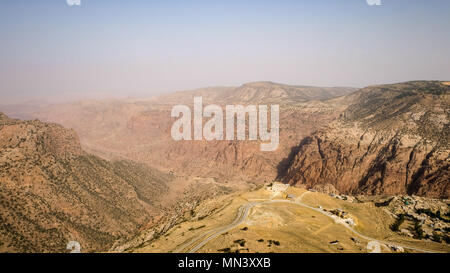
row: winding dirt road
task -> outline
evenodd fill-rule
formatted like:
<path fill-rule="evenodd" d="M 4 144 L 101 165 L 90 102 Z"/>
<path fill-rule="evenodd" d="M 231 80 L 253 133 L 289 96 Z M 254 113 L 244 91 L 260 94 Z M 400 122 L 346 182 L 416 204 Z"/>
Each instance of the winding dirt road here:
<path fill-rule="evenodd" d="M 256 202 L 250 202 L 241 206 L 238 210 L 237 216 L 232 223 L 224 226 L 213 229 L 193 238 L 173 251 L 175 253 L 180 253 L 184 252 L 189 253 L 195 253 L 206 244 L 210 241 L 224 233 L 235 228 L 244 222 L 247 218 L 251 209 L 255 206 L 260 204 L 287 203 L 298 205 L 306 208 L 311 209 L 335 220 L 338 220 L 328 213 L 318 208 L 312 207 L 301 202 L 303 196 L 309 192 L 305 192 L 294 201 L 288 200 L 267 200 Z M 353 229 L 351 226 L 342 221 L 337 223 L 341 224 L 360 238 L 377 243 L 381 245 L 389 245 L 426 253 L 436 253 L 434 251 L 407 246 L 391 242 L 384 241 L 369 237 L 362 234 Z"/>

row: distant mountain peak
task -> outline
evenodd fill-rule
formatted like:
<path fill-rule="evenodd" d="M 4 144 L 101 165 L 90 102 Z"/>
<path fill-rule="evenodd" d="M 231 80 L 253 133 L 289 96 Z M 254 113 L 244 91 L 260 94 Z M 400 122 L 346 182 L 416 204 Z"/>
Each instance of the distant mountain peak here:
<path fill-rule="evenodd" d="M 282 87 L 284 86 L 287 87 L 292 85 L 283 84 L 270 81 L 256 81 L 254 82 L 250 82 L 242 84 L 241 87 Z"/>
<path fill-rule="evenodd" d="M 4 113 L 0 112 L 0 122 L 7 121 L 11 119 L 6 115 Z"/>

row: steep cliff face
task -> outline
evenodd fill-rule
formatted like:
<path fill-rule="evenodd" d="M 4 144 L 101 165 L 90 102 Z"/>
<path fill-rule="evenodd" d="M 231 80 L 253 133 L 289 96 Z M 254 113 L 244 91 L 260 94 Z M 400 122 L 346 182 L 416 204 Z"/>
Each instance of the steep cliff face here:
<path fill-rule="evenodd" d="M 64 252 L 69 240 L 79 241 L 84 251 L 105 250 L 116 240 L 136 233 L 141 227 L 145 226 L 160 209 L 156 204 L 163 193 L 167 192 L 166 183 L 170 178 L 144 166 L 125 161 L 111 162 L 87 154 L 82 150 L 77 136 L 74 131 L 65 129 L 55 124 L 49 124 L 38 121 L 23 121 L 11 119 L 0 113 L 0 252 Z"/>
<path fill-rule="evenodd" d="M 298 148 L 298 152 L 283 175 L 285 181 L 293 185 L 305 184 L 308 188 L 318 184 L 331 183 L 341 192 L 357 194 L 413 194 L 433 197 L 448 198 L 450 194 L 450 152 L 449 145 L 450 131 L 449 127 L 450 113 L 450 87 L 440 82 L 409 82 L 400 84 L 368 87 L 348 96 L 352 103 L 339 119 L 328 125 L 326 129 L 321 130 L 302 140 Z"/>
<path fill-rule="evenodd" d="M 236 177 L 251 180 L 269 181 L 277 176 L 279 164 L 289 155 L 292 147 L 304 137 L 313 132 L 322 125 L 327 123 L 336 117 L 332 107 L 326 106 L 316 106 L 308 108 L 298 108 L 290 109 L 282 107 L 280 111 L 280 143 L 278 149 L 273 152 L 261 152 L 260 147 L 261 141 L 174 141 L 169 133 L 174 119 L 170 119 L 170 112 L 160 110 L 143 112 L 136 114 L 127 125 L 128 134 L 117 136 L 116 142 L 120 139 L 127 139 L 124 144 L 115 148 L 111 145 L 111 154 L 120 154 L 125 157 L 141 162 L 145 162 L 154 167 L 173 171 L 187 175 L 197 175 L 207 177 L 215 177 L 221 180 L 231 180 Z"/>
<path fill-rule="evenodd" d="M 261 181 L 274 179 L 279 172 L 280 166 L 285 166 L 285 162 L 293 147 L 302 139 L 338 116 L 342 108 L 339 104 L 311 100 L 322 100 L 346 94 L 355 90 L 351 88 L 329 88 L 285 85 L 268 82 L 247 83 L 237 88 L 224 87 L 208 88 L 176 93 L 149 100 L 122 100 L 88 101 L 49 106 L 31 114 L 35 118 L 58 123 L 68 128 L 73 128 L 79 134 L 83 148 L 87 151 L 106 158 L 125 158 L 144 163 L 159 169 L 183 175 L 194 175 L 217 178 L 221 180 L 231 180 L 235 176 L 242 180 Z M 170 132 L 174 120 L 170 114 L 172 107 L 178 104 L 192 105 L 194 96 L 202 96 L 204 105 L 215 104 L 225 107 L 225 105 L 280 104 L 280 144 L 278 150 L 273 152 L 260 152 L 260 143 L 256 141 L 177 141 L 172 139 Z"/>

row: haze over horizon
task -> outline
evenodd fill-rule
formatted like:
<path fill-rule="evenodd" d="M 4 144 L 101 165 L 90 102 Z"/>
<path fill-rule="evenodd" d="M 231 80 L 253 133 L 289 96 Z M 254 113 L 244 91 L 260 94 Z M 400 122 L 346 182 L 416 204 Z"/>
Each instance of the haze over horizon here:
<path fill-rule="evenodd" d="M 450 24 L 450 0 L 37 0 L 0 0 L 0 253 L 101 253 L 154 254 L 143 262 L 149 269 L 163 267 L 180 271 L 280 271 L 286 268 L 301 268 L 305 261 L 322 268 L 323 262 L 311 262 L 309 253 L 340 255 L 335 262 L 328 262 L 332 271 L 342 264 L 353 264 L 352 257 L 345 262 L 345 254 L 389 253 L 402 255 L 450 253 Z M 408 264 L 441 265 L 447 261 L 418 259 L 400 266 L 402 271 Z M 285 259 L 273 259 L 276 253 L 290 253 Z"/>
<path fill-rule="evenodd" d="M 69 6 L 65 0 L 41 1 L 7 0 L 0 3 L 0 86 L 1 104 L 19 103 L 32 100 L 57 101 L 91 98 L 124 97 L 149 97 L 168 92 L 212 86 L 237 86 L 247 82 L 266 81 L 297 85 L 362 87 L 367 85 L 400 82 L 412 80 L 450 80 L 450 36 L 446 34 L 450 28 L 450 1 L 435 0 L 432 5 L 423 0 L 382 0 L 382 6 L 369 6 L 365 0 L 273 1 L 199 1 L 109 1 L 81 0 L 81 6 Z"/>

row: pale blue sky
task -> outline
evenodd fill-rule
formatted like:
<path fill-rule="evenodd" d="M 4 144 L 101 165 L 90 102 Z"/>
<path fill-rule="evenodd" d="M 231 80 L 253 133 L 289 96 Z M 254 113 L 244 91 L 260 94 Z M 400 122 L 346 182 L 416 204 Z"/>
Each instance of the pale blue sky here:
<path fill-rule="evenodd" d="M 57 100 L 109 97 L 148 97 L 160 93 L 208 86 L 237 85 L 247 82 L 265 80 L 291 84 L 327 86 L 356 86 L 424 79 L 431 80 L 450 80 L 450 0 L 382 0 L 382 6 L 368 6 L 365 0 L 328 0 L 292 1 L 282 0 L 264 1 L 248 0 L 196 1 L 81 0 L 81 6 L 68 6 L 65 0 L 38 1 L 34 0 L 0 0 L 0 104 L 19 102 L 32 99 Z"/>

